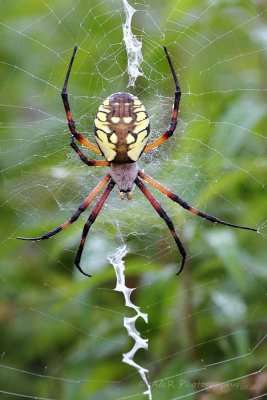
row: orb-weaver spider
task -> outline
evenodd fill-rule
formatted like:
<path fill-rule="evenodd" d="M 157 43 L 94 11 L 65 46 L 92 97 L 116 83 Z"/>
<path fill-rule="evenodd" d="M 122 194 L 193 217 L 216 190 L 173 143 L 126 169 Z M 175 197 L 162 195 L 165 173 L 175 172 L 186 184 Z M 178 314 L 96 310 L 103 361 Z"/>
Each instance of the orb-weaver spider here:
<path fill-rule="evenodd" d="M 75 46 L 69 65 L 61 94 L 71 135 L 70 145 L 84 163 L 88 166 L 108 166 L 110 170 L 95 187 L 82 203 L 75 213 L 64 223 L 52 230 L 41 236 L 32 238 L 18 237 L 17 239 L 37 241 L 47 239 L 66 228 L 78 219 L 100 192 L 105 188 L 85 224 L 80 243 L 74 262 L 79 271 L 86 276 L 91 276 L 82 270 L 80 263 L 85 241 L 91 226 L 94 222 L 112 189 L 117 185 L 119 190 L 121 199 L 132 199 L 132 190 L 134 183 L 140 189 L 159 215 L 164 220 L 172 234 L 183 260 L 177 274 L 183 270 L 186 258 L 186 252 L 176 232 L 172 221 L 144 184 L 142 179 L 187 210 L 209 221 L 236 228 L 257 231 L 257 229 L 228 223 L 194 208 L 144 172 L 138 169 L 137 162 L 142 153 L 147 153 L 160 145 L 172 136 L 176 128 L 181 95 L 181 91 L 173 65 L 166 47 L 163 48 L 174 80 L 175 88 L 174 103 L 169 128 L 159 137 L 147 145 L 150 128 L 149 118 L 144 106 L 138 98 L 129 93 L 119 92 L 111 95 L 99 107 L 94 123 L 94 134 L 98 146 L 94 145 L 76 130 L 75 122 L 72 117 L 68 98 L 67 87 L 70 74 L 77 49 Z M 75 139 L 94 153 L 103 155 L 106 160 L 88 160 L 76 143 Z"/>

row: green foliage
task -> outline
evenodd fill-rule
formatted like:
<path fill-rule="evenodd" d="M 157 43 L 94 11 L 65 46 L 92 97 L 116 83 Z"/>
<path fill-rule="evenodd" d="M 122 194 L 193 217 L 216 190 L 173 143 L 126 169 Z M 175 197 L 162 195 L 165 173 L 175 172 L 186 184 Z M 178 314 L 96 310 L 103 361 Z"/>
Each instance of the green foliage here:
<path fill-rule="evenodd" d="M 45 232 L 66 220 L 98 181 L 104 171 L 84 167 L 68 147 L 69 135 L 60 96 L 60 92 L 73 46 L 78 43 L 79 49 L 70 84 L 70 99 L 74 116 L 82 132 L 91 132 L 94 115 L 101 101 L 110 94 L 127 88 L 126 54 L 122 36 L 123 10 L 121 1 L 83 1 L 77 2 L 53 0 L 46 2 L 1 2 L 1 132 L 1 302 L 0 306 L 1 340 L 0 392 L 3 399 L 10 399 L 8 392 L 43 398 L 71 400 L 97 399 L 145 398 L 139 377 L 131 367 L 122 364 L 122 355 L 133 346 L 123 327 L 123 316 L 128 313 L 121 296 L 112 290 L 115 286 L 115 275 L 105 256 L 120 245 L 120 231 L 130 251 L 125 260 L 129 287 L 138 287 L 131 297 L 149 317 L 148 326 L 138 320 L 138 327 L 149 340 L 149 351 L 138 353 L 137 360 L 149 370 L 154 400 L 179 398 L 198 399 L 245 399 L 262 395 L 267 389 L 260 381 L 267 378 L 261 370 L 266 362 L 267 348 L 263 339 L 266 332 L 266 215 L 266 66 L 266 10 L 263 2 L 242 1 L 171 1 L 131 5 L 142 10 L 133 17 L 134 31 L 143 40 L 144 76 L 138 79 L 134 92 L 146 104 L 152 120 L 153 135 L 160 134 L 169 122 L 173 92 L 173 83 L 161 46 L 167 45 L 178 73 L 183 91 L 180 122 L 175 137 L 141 162 L 142 168 L 195 206 L 232 223 L 262 228 L 259 234 L 209 224 L 156 194 L 172 218 L 189 255 L 185 271 L 178 279 L 175 275 L 180 258 L 167 228 L 136 190 L 133 202 L 121 202 L 114 193 L 93 228 L 85 250 L 83 265 L 94 277 L 84 280 L 72 265 L 85 218 L 49 241 L 36 243 L 16 241 L 16 235 L 33 236 Z M 206 394 L 203 387 L 215 384 Z"/>

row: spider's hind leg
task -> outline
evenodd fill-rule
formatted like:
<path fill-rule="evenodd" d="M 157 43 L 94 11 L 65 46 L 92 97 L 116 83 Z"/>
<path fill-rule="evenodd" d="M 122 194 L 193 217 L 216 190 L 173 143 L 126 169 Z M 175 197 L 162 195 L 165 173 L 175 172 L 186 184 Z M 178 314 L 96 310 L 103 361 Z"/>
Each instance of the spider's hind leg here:
<path fill-rule="evenodd" d="M 86 198 L 73 215 L 66 222 L 62 224 L 50 231 L 41 236 L 37 237 L 17 237 L 17 239 L 24 240 L 35 241 L 46 240 L 60 232 L 69 226 L 76 221 L 79 217 L 87 208 L 90 204 L 95 198 L 98 194 L 110 180 L 110 175 L 107 174 L 98 184 Z M 78 266 L 76 265 L 79 270 L 85 275 L 90 276 L 82 271 L 79 265 Z M 103 194 L 105 193 L 104 191 Z"/>
<path fill-rule="evenodd" d="M 85 275 L 90 276 L 92 276 L 85 273 L 84 272 L 81 267 L 80 264 L 81 259 L 85 242 L 91 226 L 95 221 L 105 202 L 111 191 L 114 187 L 115 186 L 115 182 L 111 179 L 106 188 L 99 199 L 91 213 L 84 226 L 82 235 L 79 247 L 75 258 L 74 263 L 80 272 L 84 274 Z"/>
<path fill-rule="evenodd" d="M 211 215 L 205 213 L 193 207 L 186 202 L 177 195 L 172 192 L 163 185 L 158 182 L 151 177 L 147 174 L 142 171 L 138 171 L 138 176 L 140 177 L 150 184 L 155 188 L 167 196 L 173 201 L 177 203 L 182 207 L 192 213 L 201 217 L 202 218 L 214 223 L 216 223 L 227 226 L 240 229 L 248 230 L 256 232 L 258 232 L 258 229 L 245 226 L 238 225 L 223 221 Z"/>
<path fill-rule="evenodd" d="M 169 217 L 165 211 L 150 192 L 147 188 L 139 178 L 136 178 L 135 182 L 139 189 L 141 190 L 152 206 L 163 220 L 164 220 L 170 230 L 173 237 L 175 241 L 180 253 L 182 257 L 182 262 L 180 267 L 176 275 L 179 275 L 182 271 L 184 267 L 187 255 L 185 250 L 176 232 L 172 221 Z"/>

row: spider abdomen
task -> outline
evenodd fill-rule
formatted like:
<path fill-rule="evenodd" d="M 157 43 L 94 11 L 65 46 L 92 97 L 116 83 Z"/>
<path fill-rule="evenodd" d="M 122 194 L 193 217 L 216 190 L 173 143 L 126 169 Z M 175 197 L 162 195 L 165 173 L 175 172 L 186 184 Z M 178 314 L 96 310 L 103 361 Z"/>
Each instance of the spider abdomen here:
<path fill-rule="evenodd" d="M 137 161 L 142 153 L 146 145 L 150 131 L 150 125 L 148 115 L 143 105 L 139 99 L 131 94 L 122 92 L 118 92 L 107 98 L 99 107 L 94 123 L 94 131 L 97 143 L 102 153 L 106 160 L 115 163 L 131 163 Z"/>

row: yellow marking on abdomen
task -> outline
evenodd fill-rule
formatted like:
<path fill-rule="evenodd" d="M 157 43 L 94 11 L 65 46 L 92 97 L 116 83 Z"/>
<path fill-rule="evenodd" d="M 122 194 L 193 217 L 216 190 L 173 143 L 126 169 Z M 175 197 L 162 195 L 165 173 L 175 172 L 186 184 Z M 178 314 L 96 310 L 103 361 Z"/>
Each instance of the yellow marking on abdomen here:
<path fill-rule="evenodd" d="M 118 117 L 112 117 L 111 120 L 112 123 L 117 124 L 120 120 L 120 118 Z"/>
<path fill-rule="evenodd" d="M 129 144 L 135 142 L 135 137 L 129 133 L 126 137 L 126 143 Z"/>
<path fill-rule="evenodd" d="M 133 133 L 137 133 L 137 134 L 139 133 L 148 127 L 149 123 L 149 119 L 147 118 L 137 123 L 135 129 L 134 127 Z"/>
<path fill-rule="evenodd" d="M 149 131 L 145 130 L 143 131 L 137 135 L 137 137 L 135 143 L 131 144 L 129 147 L 130 150 L 134 149 L 136 147 L 140 146 L 144 146 L 143 140 L 145 139 L 148 134 L 148 132 Z"/>
<path fill-rule="evenodd" d="M 116 156 L 115 145 L 111 144 L 108 140 L 108 138 L 106 134 L 102 131 L 100 130 L 96 130 L 96 140 L 107 161 L 112 161 L 115 157 Z"/>
<path fill-rule="evenodd" d="M 141 104 L 140 108 L 139 106 L 134 108 L 134 111 L 137 113 L 141 111 L 146 111 L 145 107 Z"/>
<path fill-rule="evenodd" d="M 136 121 L 139 122 L 147 118 L 146 113 L 144 112 L 140 112 L 138 113 L 137 114 Z"/>
<path fill-rule="evenodd" d="M 110 136 L 110 141 L 115 144 L 117 143 L 118 139 L 117 135 L 114 133 Z"/>
<path fill-rule="evenodd" d="M 132 117 L 123 117 L 123 121 L 128 124 L 131 122 L 132 122 Z"/>
<path fill-rule="evenodd" d="M 137 135 L 137 137 L 135 143 L 132 143 L 129 147 L 129 149 L 127 153 L 129 157 L 132 161 L 137 161 L 139 158 L 147 142 L 148 138 L 148 130 L 146 129 Z"/>
<path fill-rule="evenodd" d="M 102 105 L 100 105 L 98 110 L 101 111 L 106 112 L 104 113 L 109 113 L 110 111 L 110 109 L 105 107 Z"/>
<path fill-rule="evenodd" d="M 107 135 L 101 130 L 96 130 L 97 138 L 103 142 L 105 143 L 108 142 Z"/>
<path fill-rule="evenodd" d="M 108 122 L 104 122 L 100 121 L 96 118 L 94 122 L 96 128 L 99 129 L 100 129 L 106 133 L 111 133 L 111 131 L 109 127 L 109 123 Z"/>
<path fill-rule="evenodd" d="M 97 117 L 100 121 L 105 122 L 107 119 L 107 114 L 103 112 L 98 111 L 100 112 L 97 113 Z"/>
<path fill-rule="evenodd" d="M 146 137 L 148 134 L 148 132 L 146 128 L 144 131 L 140 132 L 137 136 L 137 142 L 143 142 L 143 141 Z"/>

